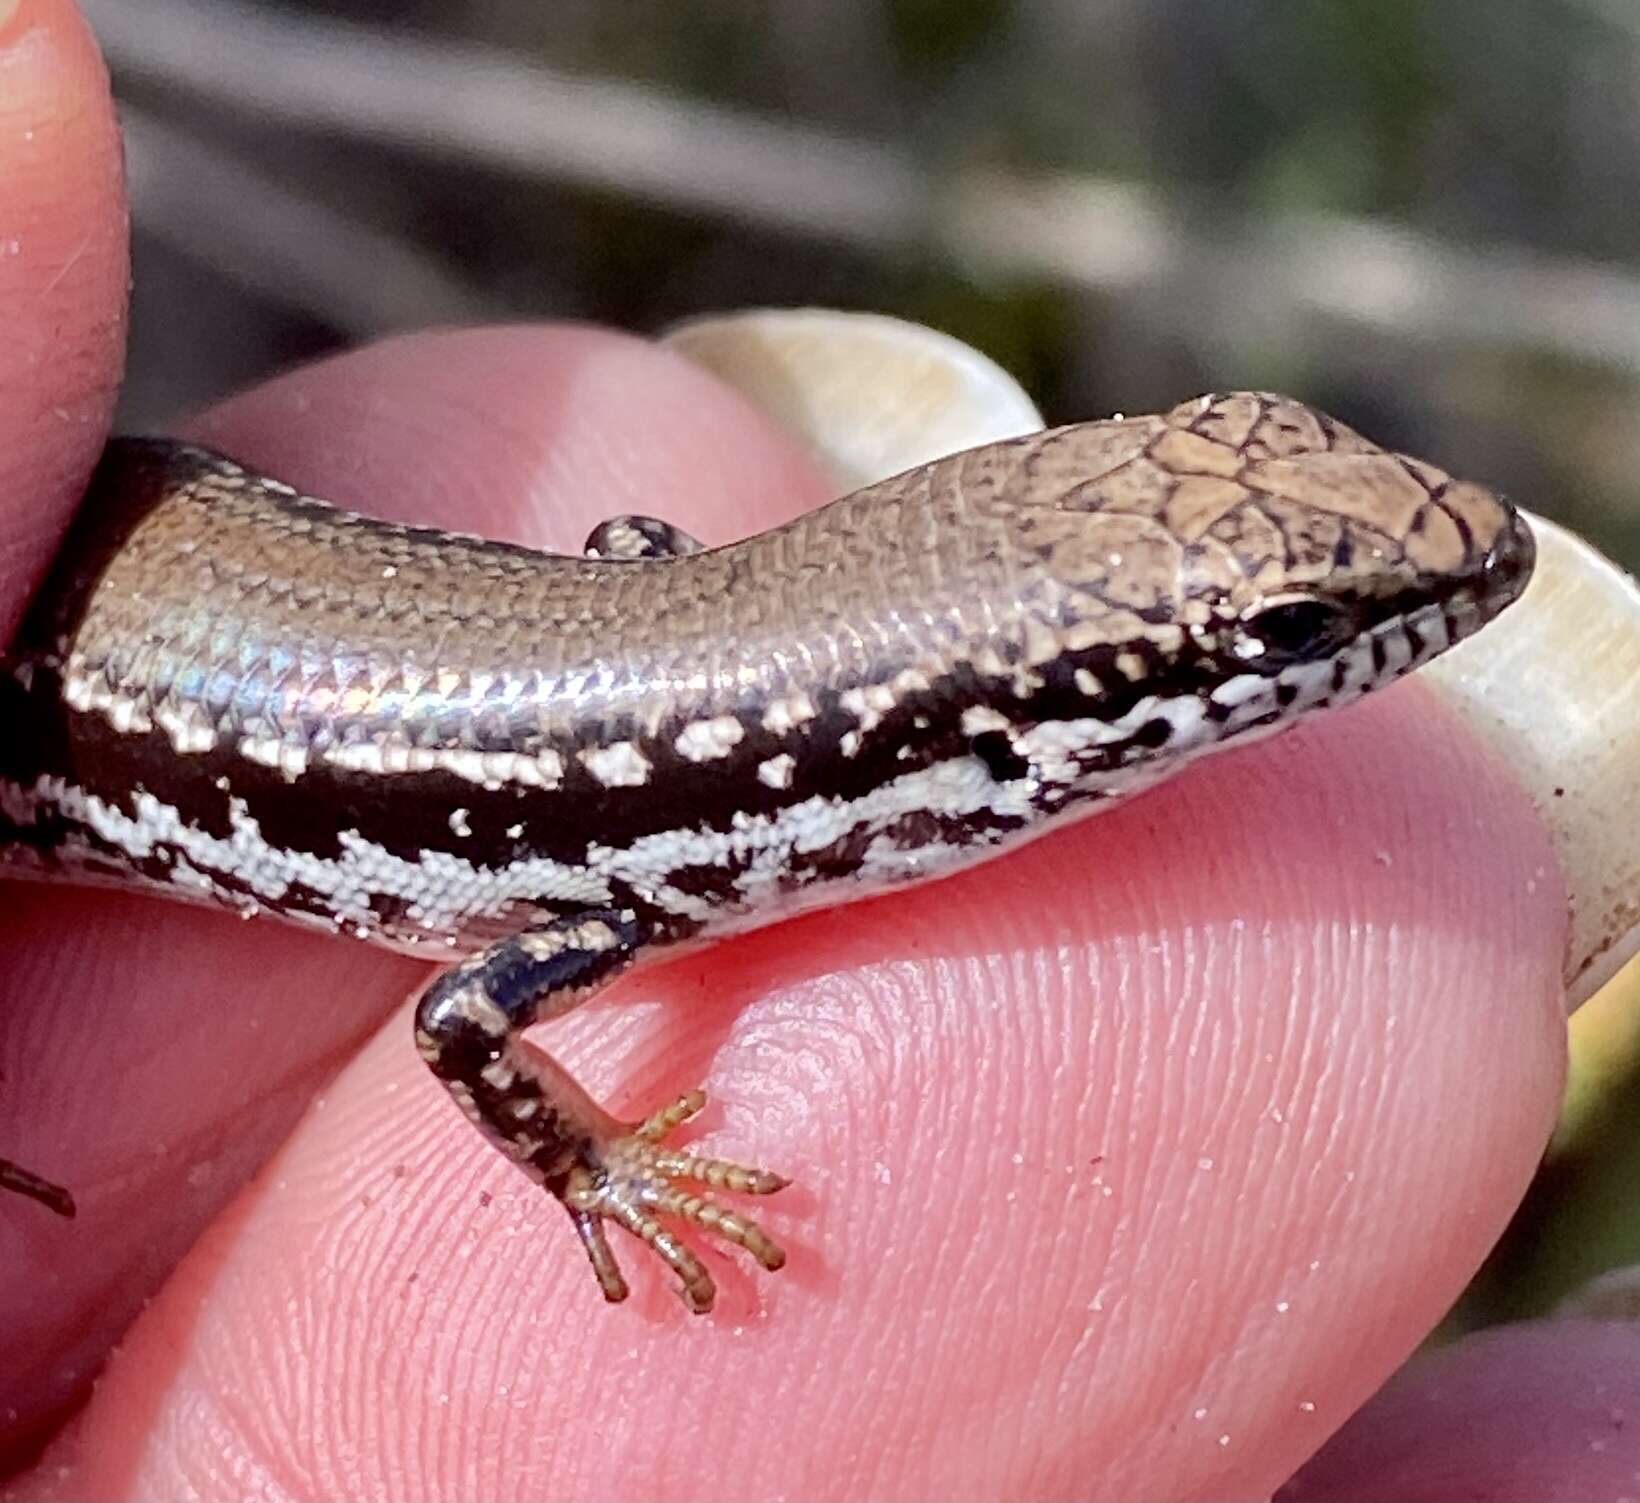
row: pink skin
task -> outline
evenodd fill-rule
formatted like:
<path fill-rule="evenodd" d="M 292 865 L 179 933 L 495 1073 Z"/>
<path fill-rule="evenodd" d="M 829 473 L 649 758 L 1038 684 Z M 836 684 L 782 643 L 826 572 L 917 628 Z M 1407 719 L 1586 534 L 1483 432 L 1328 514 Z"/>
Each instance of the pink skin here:
<path fill-rule="evenodd" d="M 0 634 L 9 634 L 28 589 L 53 548 L 103 442 L 116 398 L 123 357 L 129 256 L 119 136 L 107 101 L 107 82 L 91 36 L 66 4 L 26 0 L 14 15 L 15 0 L 0 0 L 0 330 L 0 507 Z"/>
<path fill-rule="evenodd" d="M 777 1276 L 713 1251 L 718 1313 L 688 1317 L 652 1258 L 613 1233 L 635 1292 L 624 1309 L 604 1307 L 564 1214 L 468 1130 L 414 1055 L 407 1014 L 424 968 L 350 943 L 136 898 L 10 886 L 0 944 L 0 1150 L 74 1186 L 82 1215 L 68 1224 L 25 1202 L 0 1205 L 1 1381 L 14 1454 L 46 1435 L 123 1336 L 96 1392 L 16 1485 L 22 1496 L 1007 1497 L 1259 1497 L 1281 1484 L 1402 1361 L 1476 1267 L 1531 1175 L 1561 1088 L 1561 889 L 1544 835 L 1515 790 L 1415 684 L 1283 739 L 1218 759 L 1165 791 L 946 884 L 795 922 L 641 971 L 543 1034 L 595 1095 L 630 1117 L 699 1082 L 714 1094 L 700 1137 L 710 1151 L 792 1173 L 796 1186 L 753 1208 L 792 1254 Z M 593 329 L 525 328 L 403 338 L 292 374 L 221 406 L 188 430 L 311 489 L 389 514 L 570 548 L 611 512 L 653 511 L 716 541 L 819 502 L 825 487 L 798 451 L 733 395 L 665 351 Z M 0 241 L 21 196 L 32 230 L 0 264 L 10 361 L 21 346 L 76 354 L 0 371 L 0 610 L 15 611 L 95 452 L 120 364 L 123 235 L 101 68 L 67 0 L 26 0 L 0 42 Z M 56 153 L 29 178 L 16 165 L 30 151 Z"/>
<path fill-rule="evenodd" d="M 1499 1327 L 1410 1362 L 1280 1495 L 1281 1503 L 1446 1503 L 1457 1497 L 1472 1503 L 1584 1503 L 1640 1497 L 1640 1337 L 1634 1324 L 1565 1320 Z"/>

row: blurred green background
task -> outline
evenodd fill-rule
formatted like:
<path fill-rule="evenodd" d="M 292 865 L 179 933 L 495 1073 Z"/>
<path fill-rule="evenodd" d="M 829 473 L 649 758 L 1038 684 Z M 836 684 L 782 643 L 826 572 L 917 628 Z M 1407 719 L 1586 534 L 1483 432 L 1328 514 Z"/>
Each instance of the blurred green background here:
<path fill-rule="evenodd" d="M 1054 421 L 1165 406 L 1212 387 L 1282 388 L 1570 525 L 1632 568 L 1640 556 L 1640 5 L 1624 0 L 872 0 L 281 0 L 85 0 L 113 67 L 127 122 L 136 250 L 133 359 L 122 424 L 145 429 L 284 364 L 399 328 L 491 318 L 586 317 L 645 332 L 703 311 L 771 302 L 880 309 L 929 322 L 972 342 L 1012 369 Z M 1640 979 L 1632 969 L 1582 1026 L 1569 1115 L 1533 1196 L 1451 1328 L 1539 1310 L 1603 1267 L 1640 1261 Z"/>
<path fill-rule="evenodd" d="M 768 302 L 879 308 L 928 321 L 973 342 L 1014 370 L 1054 420 L 1162 407 L 1214 386 L 1283 388 L 1570 524 L 1632 567 L 1640 554 L 1640 5 L 1612 0 L 861 0 L 87 0 L 128 114 L 137 253 L 133 369 L 123 421 L 143 428 L 290 361 L 399 327 L 491 317 L 587 317 L 646 332 L 701 310 Z"/>

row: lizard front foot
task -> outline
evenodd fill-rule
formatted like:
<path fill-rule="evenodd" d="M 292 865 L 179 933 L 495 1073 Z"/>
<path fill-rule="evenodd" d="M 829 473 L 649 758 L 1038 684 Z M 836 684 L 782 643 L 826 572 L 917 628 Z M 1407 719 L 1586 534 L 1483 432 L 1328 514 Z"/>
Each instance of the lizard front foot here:
<path fill-rule="evenodd" d="M 786 1253 L 753 1221 L 725 1207 L 694 1187 L 760 1195 L 772 1194 L 790 1182 L 778 1174 L 665 1146 L 665 1140 L 675 1127 L 695 1116 L 707 1102 L 704 1091 L 690 1091 L 622 1134 L 591 1143 L 557 1192 L 569 1211 L 607 1301 L 618 1302 L 627 1298 L 628 1287 L 604 1233 L 603 1221 L 611 1220 L 652 1248 L 678 1276 L 682 1300 L 694 1314 L 711 1310 L 717 1293 L 713 1278 L 694 1251 L 659 1221 L 660 1214 L 687 1223 L 744 1248 L 769 1272 L 783 1267 Z"/>
<path fill-rule="evenodd" d="M 769 1271 L 781 1268 L 786 1255 L 754 1222 L 714 1202 L 706 1189 L 768 1195 L 788 1183 L 778 1175 L 664 1146 L 669 1133 L 701 1110 L 706 1094 L 693 1090 L 637 1125 L 621 1122 L 603 1111 L 555 1060 L 521 1040 L 531 1022 L 565 1011 L 627 966 L 644 937 L 633 914 L 627 910 L 587 909 L 504 938 L 434 981 L 417 1010 L 417 1043 L 422 1056 L 462 1110 L 510 1158 L 527 1169 L 566 1205 L 607 1300 L 622 1301 L 629 1291 L 604 1234 L 604 1221 L 613 1221 L 654 1249 L 679 1277 L 683 1301 L 695 1314 L 709 1311 L 715 1299 L 715 1284 L 697 1255 L 662 1223 L 662 1217 L 688 1223 L 745 1248 Z"/>

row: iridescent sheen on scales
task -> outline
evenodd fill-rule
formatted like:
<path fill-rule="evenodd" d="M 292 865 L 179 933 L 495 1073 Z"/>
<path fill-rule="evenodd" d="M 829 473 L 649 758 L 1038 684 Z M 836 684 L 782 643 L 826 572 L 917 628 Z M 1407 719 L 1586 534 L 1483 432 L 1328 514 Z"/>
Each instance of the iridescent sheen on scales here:
<path fill-rule="evenodd" d="M 705 1226 L 778 1267 L 780 1249 L 752 1223 L 688 1185 L 767 1193 L 779 1177 L 682 1155 L 662 1138 L 699 1103 L 693 1093 L 638 1127 L 610 1120 L 520 1031 L 574 1003 L 643 952 L 954 870 L 1159 780 L 1211 749 L 1354 699 L 1468 636 L 1518 595 L 1532 567 L 1531 533 L 1506 503 L 1285 398 L 1247 393 L 1199 398 L 1166 414 L 1076 425 L 986 446 L 926 465 L 739 543 L 711 550 L 655 518 L 614 518 L 577 558 L 369 520 L 296 493 L 216 455 L 166 442 L 111 444 L 75 529 L 0 676 L 0 723 L 25 727 L 0 748 L 0 842 L 11 865 L 54 875 L 141 883 L 180 896 L 273 913 L 459 962 L 426 995 L 417 1040 L 430 1066 L 491 1140 L 565 1202 L 610 1299 L 626 1292 L 601 1228 L 611 1218 L 651 1244 L 675 1270 L 690 1308 L 709 1308 L 713 1282 L 667 1221 Z"/>

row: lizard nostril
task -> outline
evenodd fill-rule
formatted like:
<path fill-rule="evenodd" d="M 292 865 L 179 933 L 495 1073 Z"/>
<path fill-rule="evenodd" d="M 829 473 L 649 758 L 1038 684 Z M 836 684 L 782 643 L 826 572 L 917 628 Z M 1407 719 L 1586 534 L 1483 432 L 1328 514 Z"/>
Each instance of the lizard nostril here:
<path fill-rule="evenodd" d="M 1482 576 L 1491 584 L 1507 594 L 1508 599 L 1515 598 L 1528 580 L 1535 564 L 1536 542 L 1529 523 L 1523 514 L 1515 513 L 1487 551 L 1481 565 Z"/>

